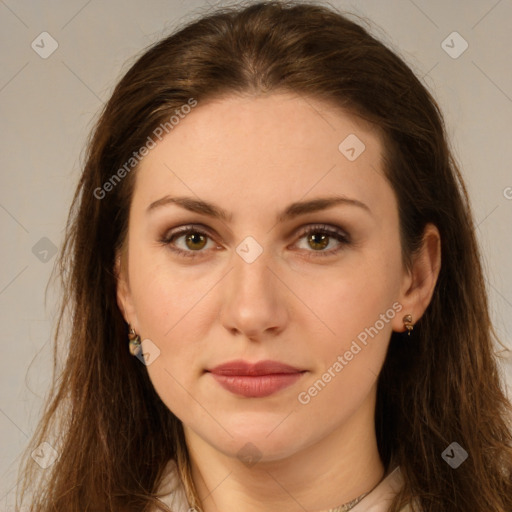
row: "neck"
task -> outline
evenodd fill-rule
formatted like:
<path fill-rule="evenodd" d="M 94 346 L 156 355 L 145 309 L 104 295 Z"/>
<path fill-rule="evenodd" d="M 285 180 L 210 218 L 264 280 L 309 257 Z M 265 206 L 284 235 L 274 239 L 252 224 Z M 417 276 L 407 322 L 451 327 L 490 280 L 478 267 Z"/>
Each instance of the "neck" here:
<path fill-rule="evenodd" d="M 228 512 L 234 510 L 243 510 L 247 512 L 260 512 L 277 509 L 283 512 L 302 512 L 306 510 L 326 510 L 335 509 L 354 500 L 373 489 L 384 477 L 384 468 L 379 457 L 374 426 L 375 395 L 373 391 L 357 411 L 315 443 L 287 457 L 274 460 L 266 460 L 264 456 L 257 464 L 248 467 L 235 457 L 228 456 L 217 450 L 188 428 L 184 427 L 192 468 L 192 476 L 202 504 L 203 512 Z"/>

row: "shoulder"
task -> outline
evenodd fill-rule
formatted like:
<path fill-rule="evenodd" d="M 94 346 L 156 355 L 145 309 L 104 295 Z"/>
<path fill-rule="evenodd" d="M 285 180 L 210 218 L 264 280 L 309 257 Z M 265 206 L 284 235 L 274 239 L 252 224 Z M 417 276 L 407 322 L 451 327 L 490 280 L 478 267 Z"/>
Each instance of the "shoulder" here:
<path fill-rule="evenodd" d="M 189 506 L 183 486 L 179 477 L 176 462 L 171 459 L 167 464 L 165 471 L 165 475 L 158 489 L 158 495 L 161 502 L 173 510 L 173 512 L 188 512 Z"/>

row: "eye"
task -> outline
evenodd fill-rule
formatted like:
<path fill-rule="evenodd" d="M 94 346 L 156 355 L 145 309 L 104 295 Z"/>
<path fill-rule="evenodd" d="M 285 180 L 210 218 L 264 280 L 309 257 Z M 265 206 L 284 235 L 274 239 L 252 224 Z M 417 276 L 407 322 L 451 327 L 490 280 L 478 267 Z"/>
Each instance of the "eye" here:
<path fill-rule="evenodd" d="M 207 245 L 207 240 L 212 237 L 208 232 L 197 227 L 193 226 L 183 226 L 170 233 L 165 234 L 163 238 L 159 241 L 163 244 L 167 246 L 174 252 L 181 256 L 190 257 L 195 257 L 200 256 L 203 248 Z M 175 247 L 174 242 L 182 238 L 183 240 L 184 248 Z"/>
<path fill-rule="evenodd" d="M 300 234 L 300 239 L 306 238 L 307 246 L 314 249 L 313 251 L 306 251 L 312 254 L 311 256 L 309 253 L 307 257 L 326 256 L 330 256 L 340 251 L 344 247 L 342 246 L 350 245 L 351 242 L 347 234 L 339 228 L 330 227 L 326 225 L 313 225 L 304 230 Z M 338 240 L 338 245 L 328 250 L 323 250 L 330 245 L 329 244 L 332 239 Z"/>

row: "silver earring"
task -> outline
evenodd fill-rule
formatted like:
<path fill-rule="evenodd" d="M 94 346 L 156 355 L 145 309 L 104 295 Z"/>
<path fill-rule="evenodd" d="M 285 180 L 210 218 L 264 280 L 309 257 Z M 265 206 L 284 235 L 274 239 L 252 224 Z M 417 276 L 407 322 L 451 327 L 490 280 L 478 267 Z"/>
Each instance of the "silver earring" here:
<path fill-rule="evenodd" d="M 133 356 L 137 356 L 140 350 L 141 346 L 141 341 L 140 337 L 134 330 L 130 325 L 129 336 L 128 334 L 129 342 L 129 348 L 130 352 Z"/>

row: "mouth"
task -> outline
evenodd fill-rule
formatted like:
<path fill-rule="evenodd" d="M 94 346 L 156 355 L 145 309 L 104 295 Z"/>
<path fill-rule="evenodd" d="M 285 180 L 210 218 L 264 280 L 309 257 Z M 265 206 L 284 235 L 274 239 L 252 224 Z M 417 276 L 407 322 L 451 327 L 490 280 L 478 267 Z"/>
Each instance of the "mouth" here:
<path fill-rule="evenodd" d="M 277 361 L 266 360 L 255 363 L 251 363 L 241 360 L 224 363 L 206 371 L 225 389 L 236 395 L 252 398 L 256 398 L 269 396 L 285 388 L 290 386 L 300 379 L 306 371 Z"/>

